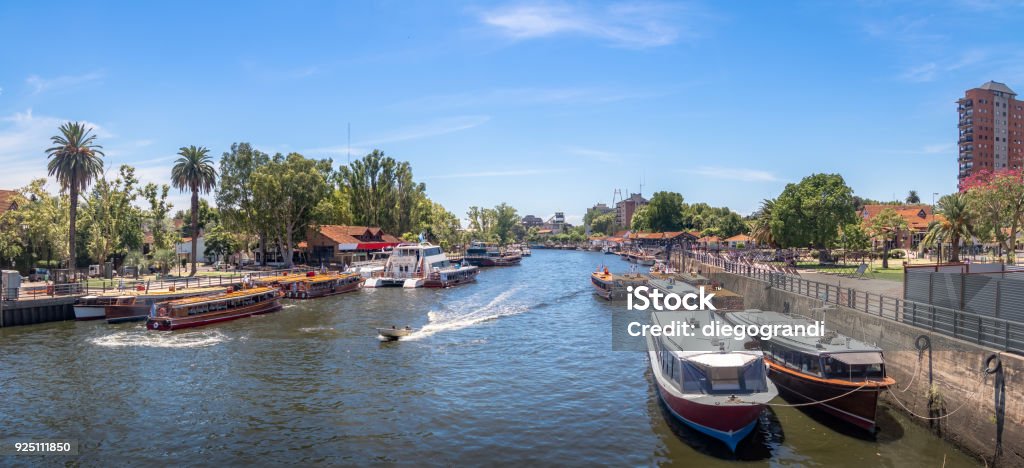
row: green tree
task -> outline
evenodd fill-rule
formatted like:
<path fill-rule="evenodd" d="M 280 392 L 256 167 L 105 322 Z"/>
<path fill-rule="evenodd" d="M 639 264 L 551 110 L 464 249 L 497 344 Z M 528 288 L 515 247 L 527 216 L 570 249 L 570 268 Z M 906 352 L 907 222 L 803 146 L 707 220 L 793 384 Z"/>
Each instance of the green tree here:
<path fill-rule="evenodd" d="M 521 219 L 515 208 L 504 202 L 494 207 L 494 233 L 501 245 L 507 244 L 512 237 L 512 231 L 515 226 L 519 224 Z"/>
<path fill-rule="evenodd" d="M 771 231 L 771 222 L 775 201 L 774 199 L 763 199 L 759 210 L 754 213 L 752 222 L 750 228 L 750 236 L 756 245 L 766 245 L 773 246 L 776 244 Z"/>
<path fill-rule="evenodd" d="M 649 231 L 651 228 L 650 214 L 646 205 L 638 208 L 634 211 L 630 225 L 630 230 L 635 231 Z"/>
<path fill-rule="evenodd" d="M 839 240 L 839 246 L 847 251 L 860 251 L 867 250 L 870 246 L 870 237 L 860 222 L 856 222 L 846 225 L 841 228 Z"/>
<path fill-rule="evenodd" d="M 420 202 L 425 196 L 425 184 L 414 182 L 411 166 L 406 162 L 399 162 L 378 150 L 373 150 L 370 154 L 339 169 L 337 181 L 339 189 L 348 200 L 347 207 L 351 212 L 353 221 L 358 224 L 381 227 L 384 231 L 397 233 L 410 231 L 419 225 L 419 211 Z"/>
<path fill-rule="evenodd" d="M 253 175 L 251 184 L 255 208 L 264 214 L 262 220 L 276 239 L 286 267 L 293 266 L 292 252 L 296 235 L 304 235 L 307 228 L 313 223 L 316 207 L 332 191 L 329 182 L 332 171 L 332 163 L 330 159 L 321 160 L 309 159 L 297 153 L 291 153 L 286 156 L 276 154 L 269 163 L 258 168 Z"/>
<path fill-rule="evenodd" d="M 682 195 L 678 193 L 661 191 L 654 194 L 646 208 L 647 223 L 650 231 L 661 232 L 677 231 L 683 228 L 683 213 L 684 207 Z"/>
<path fill-rule="evenodd" d="M 225 228 L 220 225 L 215 225 L 206 233 L 205 240 L 205 245 L 204 256 L 218 258 L 229 255 L 238 250 L 237 242 L 233 235 Z"/>
<path fill-rule="evenodd" d="M 984 171 L 965 179 L 961 186 L 967 191 L 968 206 L 974 217 L 979 235 L 983 234 L 999 243 L 1005 252 L 1007 263 L 1011 264 L 1015 263 L 1015 246 L 1022 221 L 1024 221 L 1024 171 L 1016 170 L 1003 170 L 995 173 Z"/>
<path fill-rule="evenodd" d="M 440 203 L 434 202 L 428 199 L 424 199 L 421 211 L 425 213 L 420 231 L 426 234 L 427 238 L 440 246 L 447 251 L 462 243 L 461 232 L 461 224 L 457 216 L 444 208 Z"/>
<path fill-rule="evenodd" d="M 868 229 L 872 236 L 881 239 L 883 246 L 883 268 L 889 268 L 888 264 L 890 245 L 890 240 L 894 245 L 898 242 L 899 233 L 907 231 L 908 226 L 906 221 L 895 209 L 887 207 L 868 221 Z"/>
<path fill-rule="evenodd" d="M 89 255 L 92 260 L 101 263 L 109 260 L 112 255 L 124 254 L 140 249 L 143 241 L 142 224 L 142 211 L 134 204 L 140 192 L 135 188 L 139 181 L 135 176 L 135 170 L 131 166 L 123 165 L 119 169 L 119 175 L 112 181 L 102 177 L 97 181 L 84 206 L 83 225 L 87 234 Z"/>
<path fill-rule="evenodd" d="M 839 174 L 813 174 L 796 183 L 789 183 L 774 203 L 772 214 L 771 227 L 772 237 L 783 247 L 800 247 L 808 246 L 825 249 L 837 238 L 840 226 L 848 225 L 856 221 L 852 191 Z"/>
<path fill-rule="evenodd" d="M 211 192 L 216 185 L 217 174 L 207 148 L 193 145 L 186 147 L 181 147 L 178 153 L 179 157 L 172 169 L 171 179 L 173 186 L 183 192 L 187 191 L 191 192 L 191 232 L 196 234 L 191 237 L 191 269 L 190 276 L 195 276 L 197 269 L 197 260 L 198 254 L 197 249 L 199 218 L 199 195 Z"/>
<path fill-rule="evenodd" d="M 615 230 L 616 216 L 614 212 L 598 215 L 591 220 L 591 224 L 592 232 L 610 235 L 614 234 Z"/>
<path fill-rule="evenodd" d="M 951 244 L 950 262 L 959 262 L 960 244 L 963 239 L 971 239 L 974 234 L 973 222 L 968 205 L 968 197 L 966 193 L 958 192 L 941 197 L 937 204 L 938 215 L 935 220 L 930 223 L 928 230 L 920 245 L 921 247 L 941 245 L 944 240 Z"/>
<path fill-rule="evenodd" d="M 910 190 L 905 200 L 907 204 L 917 204 L 921 203 L 921 201 L 917 191 L 915 190 Z"/>
<path fill-rule="evenodd" d="M 257 169 L 269 163 L 270 157 L 266 154 L 255 149 L 248 143 L 233 143 L 230 151 L 223 153 L 220 162 L 220 181 L 216 197 L 217 205 L 220 212 L 222 221 L 228 229 L 240 235 L 242 242 L 240 247 L 247 251 L 254 237 L 258 237 L 261 254 L 261 258 L 265 259 L 266 238 L 268 233 L 265 225 L 260 223 L 262 215 L 255 206 L 252 190 L 252 178 Z"/>
<path fill-rule="evenodd" d="M 102 146 L 96 144 L 92 129 L 79 122 L 67 122 L 59 128 L 60 134 L 51 137 L 52 146 L 46 150 L 48 157 L 48 174 L 55 177 L 61 188 L 69 194 L 69 219 L 68 250 L 69 268 L 76 268 L 76 226 L 79 197 L 102 172 L 103 168 L 103 158 Z"/>
<path fill-rule="evenodd" d="M 144 214 L 144 219 L 149 231 L 153 238 L 153 245 L 154 251 L 172 248 L 178 236 L 172 230 L 168 216 L 174 205 L 167 201 L 170 187 L 165 184 L 159 186 L 153 183 L 148 183 L 141 191 L 141 196 L 149 203 L 150 207 Z"/>

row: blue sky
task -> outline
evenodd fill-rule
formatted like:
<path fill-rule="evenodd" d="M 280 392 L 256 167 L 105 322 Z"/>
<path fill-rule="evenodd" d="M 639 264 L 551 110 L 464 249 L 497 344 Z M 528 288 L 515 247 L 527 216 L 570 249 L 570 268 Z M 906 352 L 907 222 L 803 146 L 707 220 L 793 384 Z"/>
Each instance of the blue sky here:
<path fill-rule="evenodd" d="M 192 144 L 208 146 L 217 157 L 235 141 L 249 141 L 266 152 L 289 151 L 346 162 L 346 126 L 351 123 L 353 156 L 378 148 L 411 164 L 431 196 L 462 217 L 469 205 L 491 206 L 506 200 L 524 213 L 545 217 L 562 210 L 576 222 L 594 202 L 611 203 L 613 189 L 650 194 L 661 189 L 681 192 L 687 201 L 726 205 L 746 215 L 788 183 L 814 172 L 840 172 L 859 195 L 880 199 L 902 198 L 909 189 L 917 189 L 924 200 L 956 189 L 956 100 L 967 89 L 995 79 L 1024 94 L 1024 7 L 1021 2 L 975 0 L 944 2 L 493 2 L 222 2 L 155 4 L 148 2 L 3 2 L 0 14 L 0 187 L 13 189 L 45 174 L 45 147 L 62 120 L 84 120 L 96 125 L 112 173 L 120 163 L 135 164 L 143 181 L 166 182 L 178 147 Z M 176 208 L 187 207 L 187 196 L 174 193 Z"/>

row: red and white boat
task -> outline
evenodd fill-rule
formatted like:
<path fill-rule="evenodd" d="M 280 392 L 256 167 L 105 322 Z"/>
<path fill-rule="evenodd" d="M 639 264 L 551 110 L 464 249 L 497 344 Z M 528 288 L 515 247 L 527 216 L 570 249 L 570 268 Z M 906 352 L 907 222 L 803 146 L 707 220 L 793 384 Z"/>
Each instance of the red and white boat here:
<path fill-rule="evenodd" d="M 652 324 L 661 326 L 689 324 L 692 336 L 646 336 L 651 366 L 659 396 L 674 417 L 689 427 L 723 442 L 733 451 L 755 428 L 767 403 L 778 395 L 777 389 L 767 377 L 767 369 L 761 350 L 746 349 L 743 341 L 702 336 L 700 330 L 702 326 L 714 321 L 722 321 L 711 311 L 660 311 L 651 313 Z"/>
<path fill-rule="evenodd" d="M 225 291 L 226 287 L 205 287 L 201 288 L 194 288 L 171 290 L 140 292 L 129 295 L 120 296 L 115 303 L 105 307 L 105 317 L 108 324 L 113 324 L 144 320 L 149 316 L 153 304 L 182 298 L 214 294 Z"/>
<path fill-rule="evenodd" d="M 76 320 L 96 320 L 105 318 L 105 308 L 109 305 L 113 305 L 125 300 L 125 298 L 131 296 L 130 292 L 122 292 L 113 291 L 104 294 L 90 295 L 81 297 L 75 302 L 73 309 Z"/>
<path fill-rule="evenodd" d="M 257 287 L 236 291 L 232 291 L 221 294 L 183 299 L 155 304 L 153 312 L 146 322 L 147 330 L 173 330 L 207 325 L 281 310 L 280 298 L 282 294 L 280 290 L 272 287 Z"/>
<path fill-rule="evenodd" d="M 442 288 L 475 281 L 479 268 L 475 266 L 452 263 L 439 246 L 424 242 L 417 244 L 403 244 L 396 247 L 386 263 L 383 271 L 376 272 L 364 283 L 364 287 L 371 288 L 392 287 L 415 288 L 423 287 Z"/>

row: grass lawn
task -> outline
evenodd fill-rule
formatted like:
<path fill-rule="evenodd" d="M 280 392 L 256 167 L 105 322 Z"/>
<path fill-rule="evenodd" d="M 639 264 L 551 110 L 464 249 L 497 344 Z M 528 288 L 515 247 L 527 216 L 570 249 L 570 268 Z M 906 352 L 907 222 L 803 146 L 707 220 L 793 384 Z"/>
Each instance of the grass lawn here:
<path fill-rule="evenodd" d="M 890 259 L 889 264 L 889 268 L 883 269 L 881 260 L 875 260 L 869 263 L 869 269 L 866 277 L 876 279 L 892 281 L 902 281 L 904 273 L 903 263 L 903 259 Z M 815 261 L 797 262 L 798 269 L 815 270 L 837 271 L 841 270 L 852 274 L 860 264 L 859 262 L 840 263 L 835 265 L 822 265 Z"/>

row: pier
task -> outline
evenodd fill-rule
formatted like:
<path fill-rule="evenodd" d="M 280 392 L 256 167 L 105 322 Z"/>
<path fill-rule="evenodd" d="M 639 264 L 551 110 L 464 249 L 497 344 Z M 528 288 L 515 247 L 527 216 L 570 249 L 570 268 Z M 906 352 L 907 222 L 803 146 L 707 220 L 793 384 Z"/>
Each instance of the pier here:
<path fill-rule="evenodd" d="M 1008 350 L 1010 342 L 999 348 L 985 345 L 981 333 L 973 341 L 967 329 L 953 329 L 952 335 L 936 325 L 935 316 L 929 322 L 924 311 L 905 301 L 812 281 L 778 272 L 767 272 L 713 258 L 706 258 L 684 252 L 675 252 L 671 262 L 682 271 L 694 271 L 743 296 L 747 307 L 800 314 L 816 320 L 824 320 L 827 328 L 880 347 L 885 353 L 887 374 L 895 378 L 898 384 L 882 397 L 892 407 L 906 414 L 938 436 L 995 466 L 1024 466 L 1024 453 L 1017 452 L 1012 442 L 1024 439 L 1024 357 Z"/>

